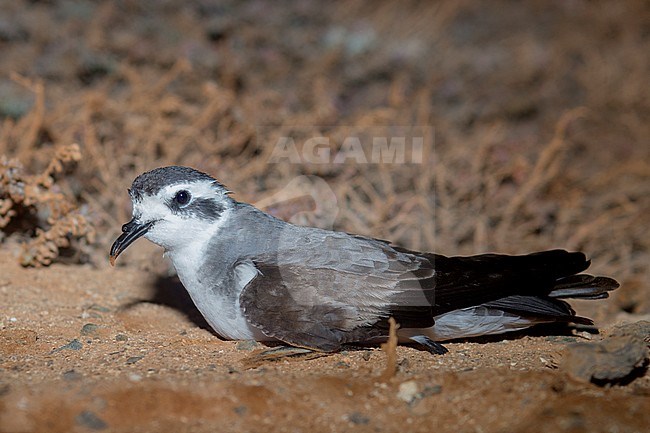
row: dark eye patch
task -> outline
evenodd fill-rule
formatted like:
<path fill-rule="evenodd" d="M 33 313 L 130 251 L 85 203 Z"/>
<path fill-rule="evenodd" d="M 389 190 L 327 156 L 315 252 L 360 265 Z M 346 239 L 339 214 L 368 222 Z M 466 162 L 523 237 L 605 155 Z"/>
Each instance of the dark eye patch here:
<path fill-rule="evenodd" d="M 219 219 L 225 208 L 224 205 L 210 198 L 195 198 L 188 203 L 190 204 L 182 205 L 178 203 L 175 195 L 174 199 L 167 202 L 168 207 L 171 209 L 172 213 L 188 218 L 199 218 L 213 221 Z"/>

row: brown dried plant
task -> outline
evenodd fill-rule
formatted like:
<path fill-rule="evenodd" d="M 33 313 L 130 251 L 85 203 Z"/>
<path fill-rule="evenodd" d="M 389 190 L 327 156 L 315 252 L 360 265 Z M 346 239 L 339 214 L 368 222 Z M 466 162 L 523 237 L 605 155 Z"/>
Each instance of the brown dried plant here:
<path fill-rule="evenodd" d="M 42 173 L 35 175 L 28 174 L 18 159 L 9 159 L 4 155 L 0 156 L 0 229 L 5 235 L 13 219 L 27 214 L 35 216 L 36 226 L 22 225 L 20 232 L 28 235 L 29 239 L 23 245 L 19 260 L 23 266 L 47 266 L 60 255 L 60 249 L 70 247 L 73 239 L 82 240 L 89 243 L 93 243 L 95 232 L 86 216 L 82 214 L 73 200 L 59 189 L 55 182 L 55 175 L 62 173 L 67 165 L 81 160 L 81 153 L 77 143 L 57 148 L 48 165 Z"/>

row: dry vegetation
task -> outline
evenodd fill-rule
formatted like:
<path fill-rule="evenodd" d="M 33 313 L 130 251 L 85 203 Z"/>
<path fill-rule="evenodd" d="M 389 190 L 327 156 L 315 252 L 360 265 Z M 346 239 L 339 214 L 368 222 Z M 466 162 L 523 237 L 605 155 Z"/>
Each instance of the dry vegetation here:
<path fill-rule="evenodd" d="M 66 163 L 79 160 L 81 156 L 77 145 L 60 147 L 53 156 L 45 171 L 38 175 L 27 175 L 21 164 L 16 160 L 7 160 L 5 156 L 0 157 L 0 228 L 9 233 L 14 231 L 20 234 L 28 233 L 33 234 L 32 238 L 23 243 L 23 250 L 20 256 L 20 262 L 25 266 L 49 265 L 59 256 L 60 248 L 70 247 L 70 241 L 81 239 L 93 243 L 94 230 L 83 214 L 76 207 L 66 195 L 54 188 L 54 175 L 62 172 Z M 36 220 L 30 225 L 32 219 Z"/>
<path fill-rule="evenodd" d="M 450 254 L 470 254 L 488 251 L 519 253 L 556 247 L 585 251 L 592 257 L 595 272 L 613 275 L 623 283 L 601 318 L 611 322 L 623 314 L 650 315 L 650 143 L 650 37 L 650 11 L 646 2 L 562 2 L 530 1 L 489 6 L 477 1 L 430 3 L 354 1 L 327 5 L 310 1 L 278 5 L 260 2 L 164 1 L 154 9 L 135 1 L 96 2 L 24 1 L 0 4 L 0 212 L 1 248 L 11 251 L 24 265 L 49 264 L 64 247 L 67 258 L 105 268 L 108 247 L 131 212 L 126 191 L 135 175 L 154 167 L 173 164 L 189 165 L 215 175 L 242 200 L 252 202 L 284 218 L 389 239 L 404 246 Z M 316 164 L 268 163 L 279 137 L 295 137 L 299 150 L 306 137 L 331 136 L 334 149 L 349 135 L 391 131 L 395 125 L 426 127 L 423 164 Z"/>

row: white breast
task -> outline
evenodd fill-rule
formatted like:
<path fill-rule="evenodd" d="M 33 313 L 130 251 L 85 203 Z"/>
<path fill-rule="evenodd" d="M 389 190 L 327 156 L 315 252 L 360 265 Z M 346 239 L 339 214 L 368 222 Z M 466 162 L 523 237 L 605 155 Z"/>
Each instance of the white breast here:
<path fill-rule="evenodd" d="M 250 264 L 250 269 L 241 264 L 236 271 L 238 279 L 235 289 L 222 292 L 202 283 L 198 278 L 199 268 L 204 260 L 205 247 L 208 242 L 198 242 L 179 250 L 175 250 L 168 253 L 180 279 L 198 309 L 212 328 L 223 338 L 234 340 L 245 340 L 250 339 L 260 341 L 268 341 L 273 339 L 264 335 L 261 331 L 249 324 L 240 308 L 239 295 L 244 287 L 256 275 L 256 269 Z"/>

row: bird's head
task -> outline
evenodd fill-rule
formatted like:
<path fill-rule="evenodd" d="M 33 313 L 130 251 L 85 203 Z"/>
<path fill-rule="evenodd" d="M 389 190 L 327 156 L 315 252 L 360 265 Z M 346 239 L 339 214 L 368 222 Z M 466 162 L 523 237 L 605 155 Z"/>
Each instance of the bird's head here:
<path fill-rule="evenodd" d="M 129 191 L 133 207 L 132 220 L 122 226 L 122 233 L 113 244 L 110 251 L 110 260 L 112 265 L 120 253 L 136 240 L 142 236 L 170 251 L 210 237 L 214 229 L 223 218 L 225 213 L 233 206 L 234 201 L 228 196 L 229 192 L 222 184 L 207 174 L 188 167 L 170 166 L 155 169 L 139 175 L 134 181 Z"/>

